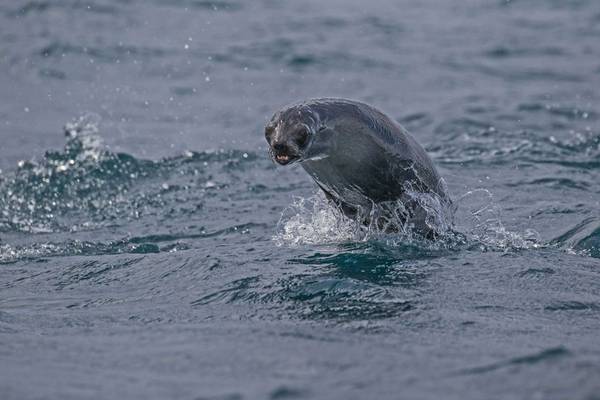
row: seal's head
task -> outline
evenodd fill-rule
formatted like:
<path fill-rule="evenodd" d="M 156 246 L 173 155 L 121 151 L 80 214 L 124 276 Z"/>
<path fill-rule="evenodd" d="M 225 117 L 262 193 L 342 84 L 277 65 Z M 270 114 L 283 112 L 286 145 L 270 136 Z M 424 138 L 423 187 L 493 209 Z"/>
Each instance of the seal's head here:
<path fill-rule="evenodd" d="M 279 164 L 284 165 L 303 160 L 313 140 L 318 122 L 318 117 L 308 106 L 302 105 L 290 107 L 280 111 L 275 114 L 265 128 L 265 136 L 269 146 L 269 152 L 273 160 Z"/>

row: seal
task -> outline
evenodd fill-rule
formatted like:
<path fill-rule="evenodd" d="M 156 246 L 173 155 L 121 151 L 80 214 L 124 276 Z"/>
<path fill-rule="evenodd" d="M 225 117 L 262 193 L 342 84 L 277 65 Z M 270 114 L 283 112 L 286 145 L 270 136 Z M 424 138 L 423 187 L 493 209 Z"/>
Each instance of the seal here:
<path fill-rule="evenodd" d="M 367 225 L 374 225 L 386 231 L 397 231 L 409 227 L 427 237 L 436 236 L 430 220 L 431 208 L 450 205 L 451 201 L 446 191 L 444 183 L 423 147 L 398 123 L 372 106 L 353 100 L 330 98 L 309 100 L 288 106 L 275 113 L 264 129 L 271 159 L 282 166 L 298 162 L 313 179 L 331 202 L 341 209 L 345 215 Z"/>

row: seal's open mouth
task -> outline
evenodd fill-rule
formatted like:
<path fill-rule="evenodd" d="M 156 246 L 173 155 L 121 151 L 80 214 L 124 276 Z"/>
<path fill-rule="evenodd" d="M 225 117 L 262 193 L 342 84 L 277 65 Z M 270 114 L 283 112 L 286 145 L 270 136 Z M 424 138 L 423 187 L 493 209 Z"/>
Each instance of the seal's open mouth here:
<path fill-rule="evenodd" d="M 285 165 L 295 161 L 299 159 L 299 158 L 300 157 L 291 155 L 285 154 L 276 154 L 274 157 L 275 161 L 281 165 Z"/>
<path fill-rule="evenodd" d="M 281 165 L 285 165 L 290 164 L 300 159 L 300 156 L 295 154 L 290 154 L 286 152 L 276 153 L 277 152 L 272 152 L 273 159 L 277 164 Z"/>
<path fill-rule="evenodd" d="M 287 155 L 276 155 L 276 160 L 281 163 L 286 163 L 290 161 L 290 157 Z"/>

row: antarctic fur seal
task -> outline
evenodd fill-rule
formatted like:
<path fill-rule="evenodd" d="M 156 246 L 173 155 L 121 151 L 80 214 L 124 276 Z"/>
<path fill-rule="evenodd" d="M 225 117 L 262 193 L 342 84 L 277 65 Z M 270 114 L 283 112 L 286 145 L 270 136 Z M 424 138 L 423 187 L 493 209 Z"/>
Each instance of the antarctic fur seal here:
<path fill-rule="evenodd" d="M 357 101 L 332 98 L 310 100 L 288 106 L 275 113 L 265 128 L 265 136 L 269 146 L 269 153 L 275 162 L 282 165 L 298 162 L 323 191 L 328 199 L 341 209 L 346 216 L 358 220 L 365 225 L 374 225 L 387 231 L 396 231 L 409 226 L 416 231 L 430 237 L 437 234 L 429 219 L 431 201 L 438 204 L 432 207 L 448 206 L 451 202 L 442 180 L 427 153 L 401 125 L 372 106 Z"/>

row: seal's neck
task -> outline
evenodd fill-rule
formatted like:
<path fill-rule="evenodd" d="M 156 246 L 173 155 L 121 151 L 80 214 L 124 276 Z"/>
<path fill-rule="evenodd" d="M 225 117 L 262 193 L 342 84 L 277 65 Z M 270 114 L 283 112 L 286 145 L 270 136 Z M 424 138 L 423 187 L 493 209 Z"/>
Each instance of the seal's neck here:
<path fill-rule="evenodd" d="M 335 150 L 335 140 L 336 132 L 332 129 L 326 128 L 320 130 L 314 134 L 310 145 L 303 156 L 303 161 L 317 161 L 329 157 Z"/>

